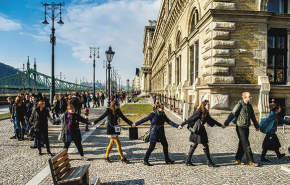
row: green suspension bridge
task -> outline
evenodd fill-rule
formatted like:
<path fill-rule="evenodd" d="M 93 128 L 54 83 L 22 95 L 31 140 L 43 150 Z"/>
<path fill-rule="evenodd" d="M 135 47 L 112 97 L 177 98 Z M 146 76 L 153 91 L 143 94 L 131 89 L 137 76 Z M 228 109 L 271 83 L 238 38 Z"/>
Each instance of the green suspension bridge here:
<path fill-rule="evenodd" d="M 28 57 L 27 66 L 27 70 L 20 71 L 16 74 L 1 78 L 0 79 L 0 89 L 2 93 L 5 93 L 17 90 L 17 91 L 32 92 L 44 91 L 48 91 L 50 90 L 51 82 L 51 76 L 50 76 L 37 72 L 36 67 L 36 61 L 34 61 L 34 67 L 30 68 L 29 58 Z M 55 88 L 56 92 L 67 91 L 79 91 L 83 90 L 85 91 L 89 91 L 93 89 L 93 87 L 89 86 L 82 85 L 74 83 L 66 82 L 66 81 L 55 78 Z"/>

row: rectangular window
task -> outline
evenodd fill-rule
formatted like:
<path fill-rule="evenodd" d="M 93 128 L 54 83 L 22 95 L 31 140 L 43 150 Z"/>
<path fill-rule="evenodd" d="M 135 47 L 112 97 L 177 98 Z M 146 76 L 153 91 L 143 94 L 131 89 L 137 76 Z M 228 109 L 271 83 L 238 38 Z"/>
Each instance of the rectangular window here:
<path fill-rule="evenodd" d="M 180 65 L 179 56 L 176 60 L 176 85 L 179 85 L 180 79 L 179 72 L 180 74 L 180 68 L 179 67 Z"/>
<path fill-rule="evenodd" d="M 172 66 L 173 65 L 169 64 L 169 84 L 173 83 L 172 82 Z"/>
<path fill-rule="evenodd" d="M 194 78 L 196 78 L 194 80 L 199 77 L 198 76 L 199 70 L 198 72 L 199 66 L 199 41 L 200 40 L 196 41 L 195 46 L 195 74 Z"/>
<path fill-rule="evenodd" d="M 268 31 L 268 48 L 267 69 L 267 75 L 269 78 L 270 83 L 279 84 L 284 84 L 286 83 L 287 75 L 287 44 L 286 39 L 287 41 L 287 29 L 283 29 L 273 28 Z"/>
<path fill-rule="evenodd" d="M 194 48 L 193 44 L 190 48 L 190 84 L 193 85 L 194 81 Z"/>

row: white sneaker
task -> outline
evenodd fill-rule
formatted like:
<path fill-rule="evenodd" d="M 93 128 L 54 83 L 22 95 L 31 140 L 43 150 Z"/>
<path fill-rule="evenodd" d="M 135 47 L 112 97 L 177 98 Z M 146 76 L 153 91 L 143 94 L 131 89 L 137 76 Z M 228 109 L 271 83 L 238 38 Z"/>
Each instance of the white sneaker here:
<path fill-rule="evenodd" d="M 87 157 L 83 156 L 81 156 L 81 160 L 86 161 L 87 161 Z"/>

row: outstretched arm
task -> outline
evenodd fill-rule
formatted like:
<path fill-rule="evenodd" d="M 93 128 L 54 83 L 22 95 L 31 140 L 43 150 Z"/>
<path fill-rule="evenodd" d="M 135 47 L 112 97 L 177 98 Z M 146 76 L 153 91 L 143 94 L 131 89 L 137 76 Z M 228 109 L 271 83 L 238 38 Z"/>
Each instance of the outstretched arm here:
<path fill-rule="evenodd" d="M 241 107 L 239 106 L 243 106 L 239 103 L 237 104 L 236 104 L 234 108 L 230 114 L 228 116 L 225 122 L 224 123 L 225 126 L 228 126 L 231 121 L 237 116 L 238 116 L 239 112 Z"/>
<path fill-rule="evenodd" d="M 150 120 L 152 120 L 152 119 L 155 114 L 154 113 L 150 113 L 148 116 L 134 123 L 133 125 L 137 126 L 138 125 Z"/>
<path fill-rule="evenodd" d="M 191 117 L 184 121 L 181 125 L 182 127 L 187 124 L 190 125 L 191 125 L 197 121 L 199 117 L 200 112 L 198 111 L 196 111 Z"/>
<path fill-rule="evenodd" d="M 97 123 L 106 117 L 109 113 L 109 109 L 106 109 L 105 113 L 98 118 L 94 121 L 93 120 L 92 125 L 96 124 Z"/>
<path fill-rule="evenodd" d="M 125 117 L 121 111 L 121 109 L 119 113 L 119 114 L 122 119 L 128 124 L 131 126 L 132 126 L 133 122 L 129 120 L 129 119 Z"/>
<path fill-rule="evenodd" d="M 180 127 L 179 126 L 179 125 L 170 120 L 165 114 L 165 121 L 172 126 L 176 128 Z"/>

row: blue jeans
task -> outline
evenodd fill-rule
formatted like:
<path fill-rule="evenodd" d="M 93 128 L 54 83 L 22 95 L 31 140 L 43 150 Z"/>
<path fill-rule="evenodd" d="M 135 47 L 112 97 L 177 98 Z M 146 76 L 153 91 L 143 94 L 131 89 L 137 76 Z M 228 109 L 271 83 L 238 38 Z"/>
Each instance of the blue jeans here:
<path fill-rule="evenodd" d="M 21 138 L 19 137 L 24 136 L 25 128 L 25 123 L 24 118 L 21 118 L 15 117 L 15 128 L 17 136 L 17 137 Z M 17 133 L 18 131 L 18 135 Z"/>
<path fill-rule="evenodd" d="M 87 105 L 87 107 L 90 108 L 90 102 L 88 100 Z"/>
<path fill-rule="evenodd" d="M 12 126 L 13 124 L 14 132 L 14 136 L 16 136 L 16 128 L 15 121 L 11 121 Z"/>
<path fill-rule="evenodd" d="M 105 99 L 101 98 L 101 105 L 104 106 L 104 100 Z"/>

